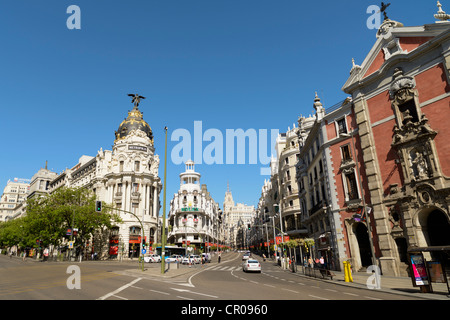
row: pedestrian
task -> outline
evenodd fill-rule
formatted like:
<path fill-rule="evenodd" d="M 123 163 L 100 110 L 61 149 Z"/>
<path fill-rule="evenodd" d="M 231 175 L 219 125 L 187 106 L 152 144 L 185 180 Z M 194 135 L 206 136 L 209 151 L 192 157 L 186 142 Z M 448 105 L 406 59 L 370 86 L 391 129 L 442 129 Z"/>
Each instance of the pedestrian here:
<path fill-rule="evenodd" d="M 221 261 L 221 254 L 219 253 L 218 259 L 218 263 L 222 262 Z"/>
<path fill-rule="evenodd" d="M 322 255 L 319 261 L 320 263 L 320 267 L 323 268 L 324 268 L 324 259 Z"/>

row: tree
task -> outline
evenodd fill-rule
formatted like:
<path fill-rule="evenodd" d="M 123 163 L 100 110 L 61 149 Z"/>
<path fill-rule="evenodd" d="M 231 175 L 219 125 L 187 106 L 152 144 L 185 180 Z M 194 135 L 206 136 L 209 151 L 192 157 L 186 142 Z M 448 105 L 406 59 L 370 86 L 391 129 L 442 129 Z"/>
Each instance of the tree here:
<path fill-rule="evenodd" d="M 96 197 L 90 190 L 83 188 L 69 188 L 63 187 L 56 190 L 51 194 L 45 197 L 37 198 L 33 198 L 27 201 L 27 214 L 23 219 L 23 228 L 26 235 L 25 241 L 29 244 L 36 243 L 37 238 L 41 240 L 44 247 L 51 245 L 56 247 L 62 244 L 63 241 L 66 237 L 67 229 L 72 228 L 78 228 L 78 233 L 73 238 L 79 246 L 84 246 L 87 240 L 92 238 L 96 232 L 108 230 L 117 223 L 121 222 L 119 215 L 111 213 L 110 209 L 104 207 L 101 213 L 95 212 L 95 205 Z"/>

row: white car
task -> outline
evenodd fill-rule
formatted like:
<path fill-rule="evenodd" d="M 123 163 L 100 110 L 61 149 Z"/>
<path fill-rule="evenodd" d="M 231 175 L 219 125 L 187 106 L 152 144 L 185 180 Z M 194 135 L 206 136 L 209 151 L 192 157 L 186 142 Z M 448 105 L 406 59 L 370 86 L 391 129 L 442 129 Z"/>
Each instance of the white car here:
<path fill-rule="evenodd" d="M 155 254 L 152 254 L 149 256 L 144 257 L 144 261 L 148 263 L 154 263 L 152 262 L 158 263 L 156 262 L 161 262 L 161 257 L 159 255 Z"/>
<path fill-rule="evenodd" d="M 172 263 L 173 262 L 182 262 L 183 257 L 180 255 L 171 255 L 171 256 L 166 258 L 165 261 L 168 262 Z"/>
<path fill-rule="evenodd" d="M 195 264 L 193 263 L 197 264 L 201 263 L 201 260 L 199 256 L 197 255 L 191 255 L 187 257 L 183 257 L 182 264 L 190 264 L 188 263 Z"/>
<path fill-rule="evenodd" d="M 246 254 L 245 252 L 242 258 L 243 261 L 250 259 L 250 256 L 251 254 L 247 252 Z"/>
<path fill-rule="evenodd" d="M 246 272 L 253 271 L 257 272 L 261 272 L 261 267 L 260 263 L 256 260 L 253 259 L 249 259 L 243 263 L 243 271 Z"/>

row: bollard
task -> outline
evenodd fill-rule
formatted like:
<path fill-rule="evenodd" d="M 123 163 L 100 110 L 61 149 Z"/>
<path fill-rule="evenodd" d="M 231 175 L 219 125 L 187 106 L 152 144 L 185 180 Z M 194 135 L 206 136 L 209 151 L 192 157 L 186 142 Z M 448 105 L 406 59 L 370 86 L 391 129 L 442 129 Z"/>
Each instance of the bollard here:
<path fill-rule="evenodd" d="M 353 279 L 351 273 L 351 267 L 350 262 L 346 261 L 343 262 L 344 266 L 344 271 L 345 275 L 344 278 L 345 282 L 353 282 Z"/>

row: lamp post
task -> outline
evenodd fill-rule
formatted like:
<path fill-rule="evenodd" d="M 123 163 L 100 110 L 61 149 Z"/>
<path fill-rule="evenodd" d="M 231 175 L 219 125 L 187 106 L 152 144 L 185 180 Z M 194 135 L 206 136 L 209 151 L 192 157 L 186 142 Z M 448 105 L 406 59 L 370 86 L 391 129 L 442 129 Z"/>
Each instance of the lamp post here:
<path fill-rule="evenodd" d="M 161 273 L 164 274 L 165 272 L 165 246 L 166 238 L 165 240 L 166 234 L 165 235 L 166 215 L 166 187 L 167 165 L 167 129 L 168 131 L 167 125 L 165 128 L 164 126 L 165 136 L 165 158 L 164 173 L 163 204 L 163 221 L 162 232 L 162 236 L 161 243 L 162 241 L 161 250 Z"/>
<path fill-rule="evenodd" d="M 352 143 L 352 148 L 355 159 L 358 181 L 361 192 L 362 201 L 364 212 L 366 213 L 368 230 L 370 245 L 372 260 L 372 264 L 376 266 L 376 261 L 374 251 L 374 249 L 372 231 L 370 215 L 367 211 L 366 209 L 366 205 L 364 191 L 364 187 L 363 187 L 361 178 L 360 173 L 357 156 L 356 153 L 356 149 L 353 136 L 354 136 L 355 132 L 353 129 L 351 134 L 345 133 L 340 133 L 340 136 L 347 137 L 351 137 Z"/>

